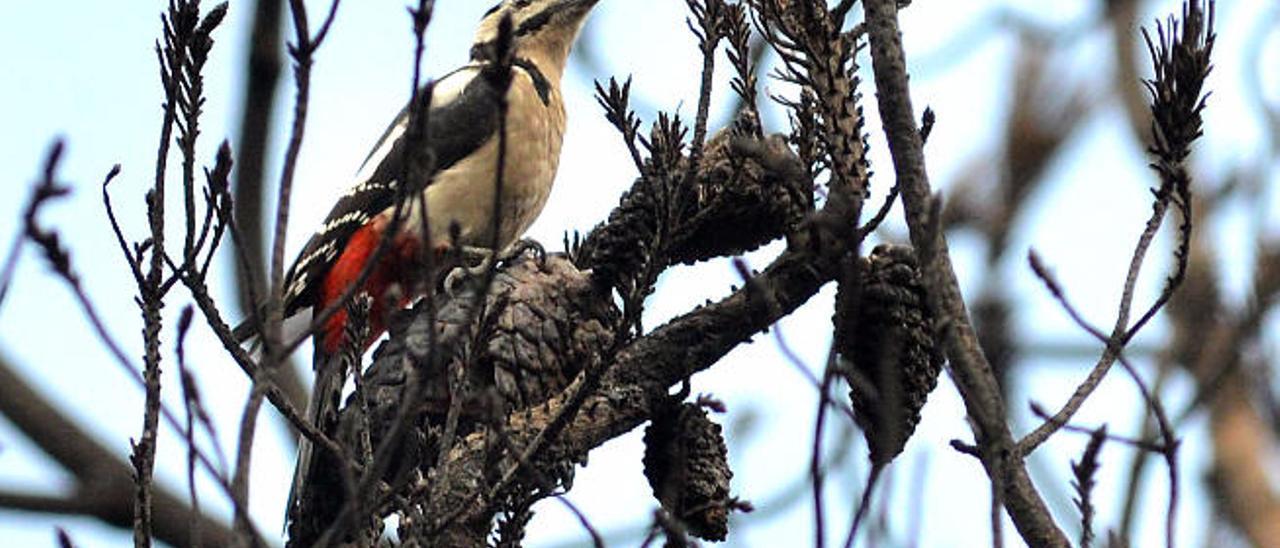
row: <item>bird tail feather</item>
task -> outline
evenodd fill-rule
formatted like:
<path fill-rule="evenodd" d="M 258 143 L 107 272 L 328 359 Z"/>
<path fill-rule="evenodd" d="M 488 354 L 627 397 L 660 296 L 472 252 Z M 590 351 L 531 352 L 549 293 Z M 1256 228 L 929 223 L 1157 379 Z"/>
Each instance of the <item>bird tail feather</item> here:
<path fill-rule="evenodd" d="M 317 348 L 314 362 L 316 374 L 311 396 L 307 408 L 307 420 L 320 431 L 328 433 L 332 431 L 331 424 L 336 418 L 336 414 L 345 378 L 341 367 L 334 363 L 326 363 L 339 357 L 329 356 Z M 311 440 L 303 436 L 300 437 L 297 462 L 286 508 L 285 524 L 287 530 L 289 523 L 299 518 L 297 513 L 301 510 L 302 487 L 308 483 L 318 458 L 315 452 L 315 447 Z"/>

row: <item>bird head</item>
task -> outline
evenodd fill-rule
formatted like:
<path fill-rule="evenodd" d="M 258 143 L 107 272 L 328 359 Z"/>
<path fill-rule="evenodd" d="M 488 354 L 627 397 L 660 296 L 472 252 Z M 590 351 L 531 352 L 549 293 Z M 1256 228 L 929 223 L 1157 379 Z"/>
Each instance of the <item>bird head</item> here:
<path fill-rule="evenodd" d="M 479 25 L 473 45 L 473 52 L 482 51 L 497 38 L 500 21 L 505 17 L 511 17 L 515 55 L 525 58 L 533 62 L 550 77 L 557 80 L 562 73 L 569 53 L 587 16 L 599 0 L 505 0 L 487 11 Z"/>

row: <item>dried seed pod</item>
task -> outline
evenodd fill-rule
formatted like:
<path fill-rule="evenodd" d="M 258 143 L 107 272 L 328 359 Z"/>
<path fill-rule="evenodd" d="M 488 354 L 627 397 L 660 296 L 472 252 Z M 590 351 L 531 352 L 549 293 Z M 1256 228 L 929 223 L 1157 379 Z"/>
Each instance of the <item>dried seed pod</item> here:
<path fill-rule="evenodd" d="M 658 208 L 653 189 L 647 180 L 641 178 L 622 196 L 619 206 L 610 213 L 608 220 L 591 231 L 582 243 L 575 261 L 580 268 L 593 270 L 595 276 L 608 286 L 614 285 L 634 275 L 644 263 L 646 257 L 653 253 L 652 247 L 657 233 Z"/>
<path fill-rule="evenodd" d="M 908 246 L 881 244 L 860 262 L 854 272 L 856 279 L 841 280 L 836 297 L 835 332 L 836 349 L 845 366 L 842 371 L 851 388 L 851 397 L 856 419 L 867 439 L 872 464 L 883 465 L 900 453 L 920 420 L 920 411 L 937 382 L 943 360 L 934 340 L 932 322 L 914 251 Z"/>
<path fill-rule="evenodd" d="M 615 321 L 613 304 L 598 297 L 598 289 L 587 274 L 580 271 L 562 257 L 552 256 L 540 269 L 533 260 L 502 271 L 500 300 L 507 304 L 492 309 L 492 331 L 482 351 L 483 361 L 492 365 L 492 374 L 483 380 L 494 385 L 510 410 L 527 408 L 544 402 L 557 394 L 574 379 L 583 365 L 597 362 L 613 340 L 609 328 Z"/>
<path fill-rule="evenodd" d="M 606 221 L 590 232 L 575 252 L 575 262 L 579 268 L 590 269 L 604 285 L 627 285 L 648 260 L 662 267 L 680 263 L 690 264 L 720 256 L 731 255 L 753 250 L 791 231 L 813 207 L 812 179 L 804 176 L 803 164 L 779 134 L 761 138 L 758 120 L 751 114 L 720 130 L 708 140 L 693 176 L 687 181 L 683 180 L 688 159 L 668 160 L 676 168 L 640 177 Z"/>
<path fill-rule="evenodd" d="M 618 313 L 611 300 L 601 297 L 590 275 L 575 268 L 565 257 L 552 255 L 543 262 L 525 255 L 500 267 L 483 298 L 475 299 L 476 284 L 466 284 L 458 294 L 437 293 L 434 314 L 429 314 L 426 301 L 393 316 L 389 330 L 393 337 L 374 352 L 374 360 L 341 412 L 335 439 L 361 458 L 360 447 L 378 448 L 404 408 L 404 392 L 416 375 L 421 388 L 413 407 L 420 414 L 387 470 L 385 484 L 404 486 L 397 496 L 409 497 L 403 508 L 413 508 L 429 490 L 416 489 L 407 477 L 430 477 L 442 443 L 441 432 L 455 395 L 461 396 L 461 410 L 454 438 L 461 439 L 496 417 L 540 405 L 563 389 L 585 367 L 596 367 L 611 346 Z M 294 521 L 294 534 L 322 532 L 342 507 L 346 494 L 336 472 L 326 481 L 309 485 L 302 498 L 308 509 L 303 520 Z M 539 455 L 534 464 L 540 472 L 538 485 L 515 484 L 504 494 L 503 506 L 522 504 L 528 492 L 550 492 L 551 485 L 568 486 L 575 467 L 570 457 L 548 450 Z M 432 525 L 411 519 L 401 523 L 401 539 L 427 534 Z M 434 358 L 414 364 L 415 355 Z M 465 378 L 448 378 L 454 372 Z M 460 389 L 451 391 L 451 382 Z"/>
<path fill-rule="evenodd" d="M 719 131 L 708 141 L 690 192 L 682 205 L 685 209 L 672 233 L 668 251 L 671 263 L 689 264 L 715 257 L 739 254 L 753 250 L 793 230 L 811 209 L 813 192 L 811 178 L 795 176 L 803 173 L 802 163 L 779 134 L 757 139 L 754 135 L 759 123 L 749 116 Z M 771 161 L 792 162 L 794 169 L 781 169 L 760 159 L 759 155 L 768 155 Z"/>
<path fill-rule="evenodd" d="M 732 475 L 727 459 L 727 449 L 720 426 L 711 420 L 702 406 L 683 402 L 657 414 L 645 432 L 644 440 L 646 448 L 643 460 L 645 473 L 657 499 L 668 513 L 680 519 L 692 534 L 705 540 L 722 541 L 727 536 L 728 516 L 731 505 L 729 494 L 729 482 Z"/>

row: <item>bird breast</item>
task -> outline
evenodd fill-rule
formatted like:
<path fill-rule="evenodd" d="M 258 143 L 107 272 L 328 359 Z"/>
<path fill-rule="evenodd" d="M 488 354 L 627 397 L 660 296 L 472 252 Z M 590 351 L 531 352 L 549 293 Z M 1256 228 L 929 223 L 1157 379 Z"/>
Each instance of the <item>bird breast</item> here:
<path fill-rule="evenodd" d="M 503 178 L 496 178 L 499 139 L 495 133 L 478 151 L 438 174 L 427 188 L 427 221 L 433 242 L 448 242 L 450 224 L 457 223 L 461 244 L 466 246 L 504 249 L 527 230 L 540 213 L 550 194 L 557 170 L 565 122 L 565 115 L 557 88 L 552 86 L 550 100 L 544 103 L 537 92 L 533 80 L 523 71 L 517 69 L 507 96 L 508 100 Z M 405 230 L 421 230 L 420 204 L 414 203 Z M 494 203 L 499 183 L 501 191 L 497 218 L 501 221 L 495 238 Z"/>

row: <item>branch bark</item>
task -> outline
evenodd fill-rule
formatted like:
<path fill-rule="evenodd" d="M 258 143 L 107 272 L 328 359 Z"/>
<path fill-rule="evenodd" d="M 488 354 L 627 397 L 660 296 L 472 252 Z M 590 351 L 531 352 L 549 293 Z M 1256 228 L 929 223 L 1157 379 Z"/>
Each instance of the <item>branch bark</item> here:
<path fill-rule="evenodd" d="M 951 365 L 949 370 L 963 398 L 973 424 L 982 463 L 1022 537 L 1032 546 L 1068 546 L 1069 542 L 1057 525 L 1030 479 L 1005 419 L 1005 406 L 998 383 L 981 349 L 967 311 L 950 258 L 947 243 L 938 229 L 937 215 L 941 209 L 933 198 L 925 166 L 922 140 L 918 131 L 912 106 L 895 0 L 865 0 L 864 5 L 879 107 L 904 203 L 912 243 L 920 253 L 931 308 L 942 329 L 942 341 Z"/>
<path fill-rule="evenodd" d="M 522 366 L 525 350 L 505 346 L 519 341 L 476 335 L 437 335 L 447 340 L 480 337 L 463 356 L 472 372 L 490 367 L 484 355 L 498 344 L 500 359 L 513 358 L 520 369 L 517 390 L 531 401 L 508 403 L 518 410 L 502 414 L 491 408 L 484 428 L 470 430 L 437 461 L 435 454 L 415 455 L 409 447 L 400 452 L 428 475 L 430 497 L 421 489 L 389 503 L 410 517 L 402 518 L 401 537 L 446 546 L 482 546 L 510 488 L 547 485 L 548 463 L 582 459 L 592 449 L 640 425 L 670 401 L 669 388 L 714 365 L 724 355 L 799 307 L 838 274 L 840 261 L 852 251 L 855 222 L 850 221 L 857 196 L 844 188 L 831 193 L 824 209 L 811 215 L 788 236 L 789 247 L 766 269 L 727 298 L 696 309 L 614 350 L 603 350 L 573 364 L 561 364 L 578 373 L 567 387 L 541 375 L 560 373 L 536 371 L 540 358 L 530 367 Z M 436 318 L 420 305 L 407 328 L 393 328 L 391 341 L 380 350 L 362 385 L 376 392 L 352 397 L 352 403 L 368 399 L 370 408 L 361 419 L 360 405 L 348 404 L 342 422 L 371 421 L 375 440 L 386 429 L 385 418 L 401 407 L 407 373 L 404 364 L 429 351 L 454 356 L 448 345 L 426 348 Z M 552 281 L 514 286 L 511 291 L 493 289 L 483 307 L 507 311 L 521 303 L 558 302 L 581 311 L 615 307 L 608 291 L 600 291 L 601 278 L 575 269 L 565 258 L 550 258 L 544 267 L 518 262 L 507 269 L 541 270 Z M 788 188 L 808 177 L 799 160 L 779 138 L 746 140 L 735 145 L 738 152 L 754 159 L 766 175 L 748 168 L 750 182 Z M 575 348 L 581 342 L 544 334 L 564 328 L 522 326 L 555 325 L 578 316 L 537 305 L 533 317 L 517 325 L 517 338 L 532 337 L 537 352 L 562 352 L 560 344 Z M 758 210 L 740 208 L 744 202 L 771 212 L 772 202 L 754 202 L 754 192 L 716 206 L 741 213 L 740 219 L 757 219 Z M 451 407 L 446 394 L 443 400 L 416 402 L 428 409 L 427 437 L 431 437 L 430 414 Z M 473 398 L 485 409 L 485 385 L 470 386 Z M 591 291 L 572 290 L 567 298 L 563 289 L 585 281 Z M 613 216 L 611 223 L 628 223 L 624 216 Z M 572 350 L 553 361 L 581 355 Z M 466 295 L 455 297 L 454 302 L 470 302 Z M 497 392 L 510 387 L 498 379 Z M 724 212 L 714 208 L 693 215 Z M 539 391 L 554 387 L 554 391 L 538 396 Z"/>
<path fill-rule="evenodd" d="M 586 398 L 577 414 L 556 440 L 556 453 L 579 456 L 645 422 L 666 398 L 669 388 L 699 371 L 709 368 L 728 352 L 802 305 L 835 275 L 838 258 L 843 254 L 845 241 L 831 239 L 832 246 L 787 250 L 754 280 L 725 299 L 676 318 L 621 351 L 600 382 L 600 388 Z M 477 524 L 489 524 L 492 503 L 484 498 L 486 483 L 481 475 L 496 443 L 488 435 L 472 434 L 448 455 L 449 469 L 456 472 L 437 480 L 443 482 L 427 509 L 426 516 L 447 517 L 464 507 L 446 530 L 445 539 L 471 540 Z M 526 446 L 557 417 L 559 411 L 584 383 L 581 378 L 544 406 L 511 417 L 506 424 L 506 435 L 516 447 Z M 817 222 L 847 222 L 830 211 L 824 211 Z"/>
<path fill-rule="evenodd" d="M 0 493 L 0 507 L 31 511 L 86 515 L 127 531 L 134 526 L 133 506 L 135 486 L 132 467 L 116 454 L 96 440 L 39 394 L 18 374 L 5 356 L 0 355 L 0 412 L 44 452 L 69 472 L 77 481 L 74 492 L 62 498 L 19 493 Z M 174 546 L 188 545 L 195 523 L 199 523 L 202 541 L 207 546 L 230 546 L 235 537 L 227 526 L 207 516 L 195 514 L 183 499 L 168 489 L 157 487 L 153 490 L 153 534 L 161 541 Z"/>

